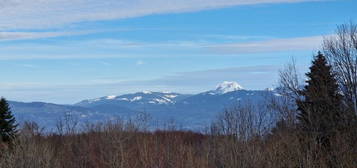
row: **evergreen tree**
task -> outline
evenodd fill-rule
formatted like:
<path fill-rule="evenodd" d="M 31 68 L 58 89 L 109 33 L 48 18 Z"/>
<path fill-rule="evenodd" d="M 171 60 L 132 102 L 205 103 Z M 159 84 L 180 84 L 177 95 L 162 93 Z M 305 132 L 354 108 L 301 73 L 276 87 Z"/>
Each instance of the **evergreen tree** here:
<path fill-rule="evenodd" d="M 323 55 L 319 52 L 317 56 L 315 56 L 310 68 L 310 72 L 305 75 L 308 77 L 307 84 L 305 87 L 300 93 L 304 100 L 297 100 L 298 110 L 298 119 L 303 130 L 316 135 L 320 142 L 324 144 L 328 143 L 328 137 L 332 135 L 334 131 L 340 128 L 342 123 L 343 114 L 343 105 L 342 96 L 343 95 L 339 94 L 338 85 L 334 75 L 331 70 L 331 66 L 328 65 L 327 61 Z"/>
<path fill-rule="evenodd" d="M 1 98 L 0 103 L 0 142 L 10 142 L 15 136 L 17 132 L 17 125 L 14 116 L 13 116 L 8 103 L 5 98 Z"/>

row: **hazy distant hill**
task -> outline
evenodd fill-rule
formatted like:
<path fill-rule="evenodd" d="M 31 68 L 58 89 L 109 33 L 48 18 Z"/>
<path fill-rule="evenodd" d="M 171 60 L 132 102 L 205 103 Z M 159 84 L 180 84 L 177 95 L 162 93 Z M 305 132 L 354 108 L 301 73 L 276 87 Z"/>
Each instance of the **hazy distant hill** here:
<path fill-rule="evenodd" d="M 165 92 L 153 92 L 147 91 L 117 96 L 107 96 L 99 98 L 82 101 L 73 105 L 61 105 L 37 102 L 30 103 L 10 102 L 13 110 L 19 121 L 29 120 L 38 122 L 42 125 L 52 127 L 60 119 L 67 114 L 72 114 L 79 122 L 95 122 L 113 120 L 120 117 L 125 118 L 134 116 L 141 112 L 148 113 L 152 118 L 152 124 L 162 123 L 170 120 L 174 120 L 185 128 L 198 128 L 208 124 L 216 117 L 218 113 L 229 107 L 233 106 L 239 103 L 243 103 L 250 102 L 259 104 L 264 103 L 264 98 L 268 95 L 274 95 L 273 92 L 264 90 L 245 90 L 240 85 L 235 82 L 223 82 L 214 90 L 209 91 L 194 95 Z"/>
<path fill-rule="evenodd" d="M 68 105 L 61 105 L 49 103 L 37 102 L 26 103 L 20 102 L 10 101 L 9 103 L 12 110 L 16 118 L 20 123 L 24 121 L 34 121 L 42 126 L 44 126 L 50 129 L 54 129 L 57 123 L 61 120 L 63 120 L 66 115 L 71 117 L 71 119 L 80 122 L 78 123 L 93 122 L 101 122 L 105 121 L 114 120 L 120 117 L 124 117 L 129 116 L 135 112 L 132 110 L 124 108 L 118 108 L 118 106 L 115 110 L 111 110 L 108 114 L 104 108 L 100 111 L 93 109 L 78 106 Z"/>

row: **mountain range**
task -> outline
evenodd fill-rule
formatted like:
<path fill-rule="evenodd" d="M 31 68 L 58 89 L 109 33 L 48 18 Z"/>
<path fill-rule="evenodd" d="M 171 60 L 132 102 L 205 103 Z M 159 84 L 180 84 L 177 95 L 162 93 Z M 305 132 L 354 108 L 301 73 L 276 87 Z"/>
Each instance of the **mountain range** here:
<path fill-rule="evenodd" d="M 208 125 L 218 114 L 226 108 L 242 103 L 252 102 L 255 103 L 263 103 L 267 94 L 272 95 L 277 95 L 272 90 L 246 90 L 237 83 L 226 81 L 216 86 L 216 89 L 197 94 L 183 94 L 168 92 L 156 92 L 146 91 L 116 96 L 114 95 L 91 99 L 81 101 L 72 105 L 61 105 L 49 103 L 37 102 L 26 103 L 20 102 L 10 101 L 10 105 L 17 119 L 20 123 L 26 121 L 33 121 L 49 129 L 55 129 L 56 125 L 60 120 L 69 115 L 79 123 L 92 123 L 109 121 L 119 119 L 117 118 L 128 119 L 143 113 L 147 114 L 151 117 L 150 126 L 162 127 L 165 123 L 176 121 L 174 122 L 183 129 L 198 129 Z"/>

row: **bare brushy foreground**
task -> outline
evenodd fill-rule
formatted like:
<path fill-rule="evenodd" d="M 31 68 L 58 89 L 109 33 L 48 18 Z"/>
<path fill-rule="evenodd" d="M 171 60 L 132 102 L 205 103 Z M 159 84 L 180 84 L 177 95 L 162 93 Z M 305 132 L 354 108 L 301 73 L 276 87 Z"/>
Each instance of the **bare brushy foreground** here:
<path fill-rule="evenodd" d="M 338 167 L 355 168 L 357 164 L 356 137 L 354 130 L 347 130 L 341 133 L 332 140 L 332 144 L 330 151 L 324 151 L 314 140 L 311 134 L 311 138 L 295 129 L 286 127 L 280 124 L 268 133 L 262 134 L 258 131 L 250 128 L 250 122 L 238 121 L 242 124 L 230 125 L 230 121 L 224 120 L 230 116 L 243 114 L 239 112 L 226 111 L 214 126 L 205 134 L 172 130 L 168 131 L 158 131 L 154 132 L 142 131 L 135 124 L 123 122 L 93 125 L 89 126 L 84 133 L 74 133 L 70 131 L 60 134 L 43 135 L 37 125 L 32 123 L 27 123 L 14 144 L 9 146 L 1 145 L 0 168 L 130 168 L 207 168 L 226 167 L 230 168 L 245 167 L 253 168 L 268 167 L 304 167 L 308 168 L 317 167 Z"/>

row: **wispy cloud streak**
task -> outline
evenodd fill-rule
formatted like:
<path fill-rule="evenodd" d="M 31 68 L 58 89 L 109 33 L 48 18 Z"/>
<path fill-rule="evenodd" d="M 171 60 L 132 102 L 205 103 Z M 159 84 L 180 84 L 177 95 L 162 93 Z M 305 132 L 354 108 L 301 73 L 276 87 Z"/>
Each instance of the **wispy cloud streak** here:
<path fill-rule="evenodd" d="M 136 17 L 154 14 L 173 13 L 187 12 L 210 9 L 219 8 L 242 5 L 248 5 L 274 3 L 293 3 L 309 1 L 323 1 L 321 0 L 107 0 L 103 1 L 99 0 L 0 0 L 0 29 L 8 29 L 37 28 L 61 26 L 78 22 L 117 19 Z"/>
<path fill-rule="evenodd" d="M 50 38 L 55 37 L 66 36 L 81 35 L 89 33 L 88 31 L 84 31 L 82 32 L 0 32 L 0 41 L 4 41 L 21 40 L 37 39 L 46 38 Z"/>
<path fill-rule="evenodd" d="M 116 39 L 98 39 L 94 41 L 72 41 L 61 45 L 53 44 L 31 44 L 27 43 L 14 46 L 0 46 L 1 53 L 0 54 L 0 60 L 17 59 L 58 59 L 81 58 L 104 58 L 151 57 L 171 57 L 188 55 L 192 57 L 198 57 L 210 55 L 212 56 L 223 55 L 234 55 L 256 53 L 278 52 L 291 51 L 310 51 L 319 49 L 323 38 L 333 35 L 327 35 L 325 36 L 299 37 L 297 38 L 284 38 L 260 41 L 232 43 L 219 43 L 212 41 L 182 41 L 162 42 L 152 43 L 120 40 Z"/>
<path fill-rule="evenodd" d="M 323 36 L 313 36 L 311 37 L 288 38 L 286 38 L 269 40 L 252 42 L 244 43 L 233 43 L 213 45 L 207 47 L 210 51 L 215 52 L 229 54 L 253 53 L 269 52 L 290 51 L 296 51 L 311 50 L 318 49 L 320 46 L 323 39 Z"/>

